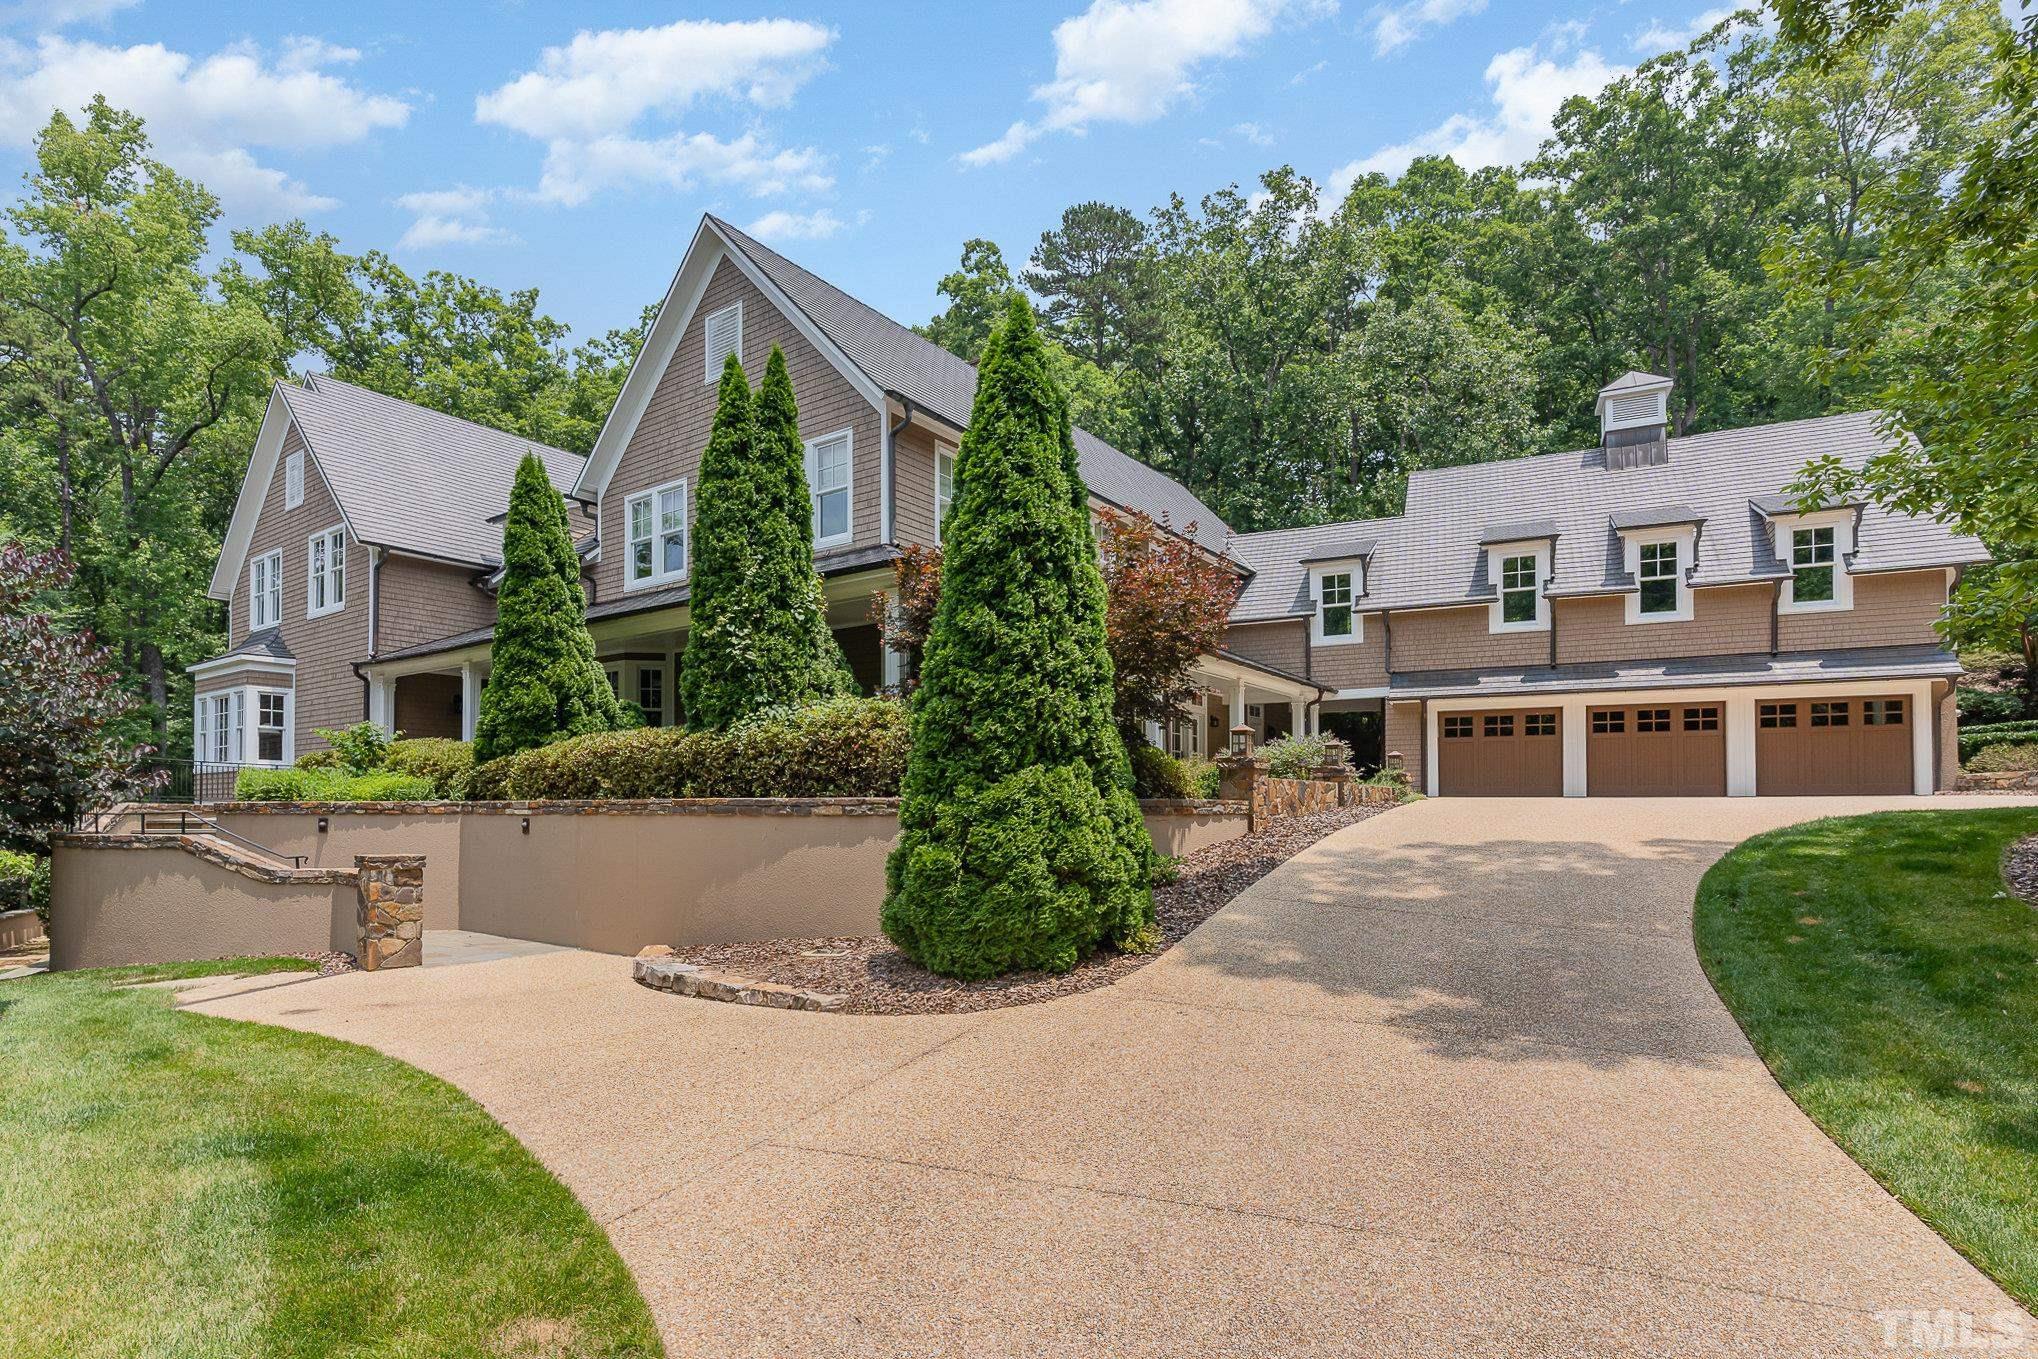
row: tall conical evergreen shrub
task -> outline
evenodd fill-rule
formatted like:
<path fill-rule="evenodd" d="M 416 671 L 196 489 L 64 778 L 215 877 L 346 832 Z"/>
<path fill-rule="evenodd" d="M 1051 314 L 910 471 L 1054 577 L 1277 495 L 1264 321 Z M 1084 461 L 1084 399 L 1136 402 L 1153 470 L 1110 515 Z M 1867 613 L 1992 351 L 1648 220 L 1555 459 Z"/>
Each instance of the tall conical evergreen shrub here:
<path fill-rule="evenodd" d="M 804 444 L 799 435 L 796 396 L 782 350 L 774 344 L 756 400 L 757 470 L 773 500 L 770 542 L 784 544 L 782 551 L 767 550 L 756 580 L 762 607 L 775 615 L 781 610 L 806 623 L 808 660 L 804 677 L 788 685 L 788 700 L 802 704 L 855 693 L 855 680 L 827 619 L 820 578 L 813 566 L 814 539 L 811 491 L 806 472 Z M 791 533 L 782 536 L 776 527 L 781 520 Z"/>
<path fill-rule="evenodd" d="M 1066 398 L 1051 378 L 1048 354 L 1027 305 L 1016 297 L 983 353 L 973 413 L 957 454 L 955 499 L 944 527 L 943 587 L 913 701 L 911 754 L 903 790 L 902 835 L 888 862 L 883 929 L 904 951 L 936 972 L 971 979 L 1026 967 L 1065 971 L 1100 945 L 1142 947 L 1152 936 L 1151 846 L 1132 792 L 1129 763 L 1112 716 L 1112 674 L 1105 635 L 1105 591 L 1071 435 Z"/>
<path fill-rule="evenodd" d="M 578 560 L 563 502 L 536 455 L 526 455 L 517 469 L 504 528 L 503 569 L 488 681 L 482 693 L 476 721 L 475 759 L 483 762 L 568 737 L 617 728 L 621 722 L 620 708 L 595 657 L 594 645 L 586 626 Z"/>
<path fill-rule="evenodd" d="M 728 358 L 719 388 L 717 410 L 699 473 L 691 612 L 680 682 L 690 728 L 722 729 L 765 707 L 802 704 L 848 691 L 838 649 L 826 627 L 813 560 L 811 514 L 793 390 L 781 352 L 774 347 L 762 390 L 754 398 L 736 356 Z M 823 639 L 834 664 L 824 664 Z"/>

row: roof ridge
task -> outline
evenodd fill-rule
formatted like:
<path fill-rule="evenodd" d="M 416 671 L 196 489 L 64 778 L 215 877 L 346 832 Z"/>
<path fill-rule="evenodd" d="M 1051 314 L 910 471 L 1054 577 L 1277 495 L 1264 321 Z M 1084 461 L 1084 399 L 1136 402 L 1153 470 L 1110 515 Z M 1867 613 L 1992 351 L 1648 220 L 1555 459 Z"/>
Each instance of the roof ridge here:
<path fill-rule="evenodd" d="M 587 456 L 516 433 L 414 401 L 386 393 L 356 382 L 339 378 L 330 373 L 305 373 L 305 379 L 316 379 L 320 385 L 330 384 L 421 412 L 433 417 L 455 422 L 489 434 L 518 441 L 534 448 L 544 449 L 584 462 Z M 320 395 L 317 389 L 303 387 L 299 388 L 315 396 Z"/>

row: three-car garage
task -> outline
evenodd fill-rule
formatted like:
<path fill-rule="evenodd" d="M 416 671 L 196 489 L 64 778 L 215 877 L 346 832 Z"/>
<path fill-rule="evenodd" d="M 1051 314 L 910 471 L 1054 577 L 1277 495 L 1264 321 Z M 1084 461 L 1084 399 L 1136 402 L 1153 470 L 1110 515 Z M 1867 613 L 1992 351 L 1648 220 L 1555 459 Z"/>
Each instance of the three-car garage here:
<path fill-rule="evenodd" d="M 1593 796 L 1721 796 L 1735 791 L 1765 795 L 1907 794 L 1918 786 L 1919 761 L 1930 754 L 1916 742 L 1917 700 L 1900 694 L 1759 697 L 1731 703 L 1716 693 L 1695 697 L 1597 702 L 1589 698 L 1554 698 L 1541 705 L 1496 707 L 1442 706 L 1430 715 L 1436 792 L 1445 796 L 1558 796 L 1570 792 Z M 1738 757 L 1741 775 L 1730 781 L 1730 768 Z"/>

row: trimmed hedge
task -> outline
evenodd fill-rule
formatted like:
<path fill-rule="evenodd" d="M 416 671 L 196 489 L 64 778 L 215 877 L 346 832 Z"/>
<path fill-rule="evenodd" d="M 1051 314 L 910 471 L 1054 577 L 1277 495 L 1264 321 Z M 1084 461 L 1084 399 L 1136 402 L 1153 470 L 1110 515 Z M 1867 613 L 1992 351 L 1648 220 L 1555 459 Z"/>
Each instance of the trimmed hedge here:
<path fill-rule="evenodd" d="M 2038 720 L 2019 721 L 1960 727 L 1958 731 L 1959 754 L 1963 765 L 1985 747 L 2001 744 L 2011 744 L 2023 741 L 2038 741 Z"/>
<path fill-rule="evenodd" d="M 390 772 L 424 779 L 432 786 L 432 798 L 444 800 L 464 800 L 468 795 L 468 783 L 475 764 L 472 743 L 442 738 L 401 739 L 389 745 L 384 756 L 384 768 Z"/>
<path fill-rule="evenodd" d="M 406 802 L 434 800 L 437 796 L 429 779 L 387 770 L 358 774 L 342 768 L 290 768 L 276 769 L 241 769 L 236 778 L 235 795 L 238 800 L 299 802 L 314 801 Z"/>
<path fill-rule="evenodd" d="M 908 749 L 908 724 L 903 705 L 888 699 L 839 698 L 797 711 L 769 711 L 726 732 L 695 732 L 670 728 L 592 734 L 474 767 L 467 796 L 475 800 L 648 799 L 682 797 L 782 797 L 893 796 L 899 792 Z"/>
<path fill-rule="evenodd" d="M 1180 760 L 1165 751 L 1151 745 L 1140 744 L 1129 747 L 1135 795 L 1141 798 L 1185 799 L 1197 797 L 1196 785 L 1190 769 Z"/>
<path fill-rule="evenodd" d="M 2007 772 L 2038 771 L 2038 741 L 2014 744 L 2007 743 L 1988 746 L 1978 752 L 1966 762 L 1966 768 L 1973 772 Z"/>

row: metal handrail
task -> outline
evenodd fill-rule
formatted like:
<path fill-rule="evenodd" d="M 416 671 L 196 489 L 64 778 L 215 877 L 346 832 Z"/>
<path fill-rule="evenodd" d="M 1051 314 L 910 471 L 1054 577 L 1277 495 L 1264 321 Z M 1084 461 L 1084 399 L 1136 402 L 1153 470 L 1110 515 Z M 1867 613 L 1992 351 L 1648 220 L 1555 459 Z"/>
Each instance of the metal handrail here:
<path fill-rule="evenodd" d="M 195 813 L 113 809 L 82 813 L 78 820 L 79 829 L 95 834 L 110 822 L 117 826 L 127 815 L 137 818 L 137 835 L 164 834 L 173 833 L 162 826 L 162 819 L 172 816 L 176 819 L 175 833 L 181 835 L 192 834 L 195 825 L 200 833 L 219 837 L 278 861 L 288 861 L 294 869 L 303 869 L 307 859 L 305 855 L 285 855 L 225 827 L 216 821 Z"/>

